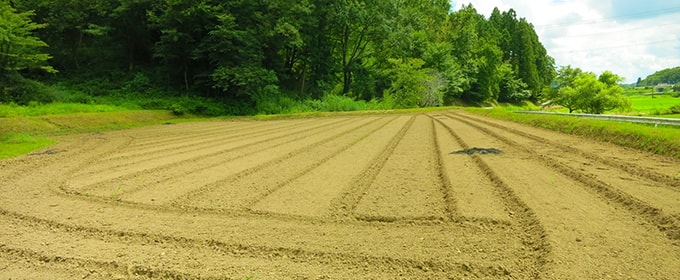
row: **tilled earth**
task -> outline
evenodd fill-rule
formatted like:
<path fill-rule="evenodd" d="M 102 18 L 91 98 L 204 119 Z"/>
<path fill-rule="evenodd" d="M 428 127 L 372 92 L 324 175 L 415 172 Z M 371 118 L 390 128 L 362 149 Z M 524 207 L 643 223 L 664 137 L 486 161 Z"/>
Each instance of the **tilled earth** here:
<path fill-rule="evenodd" d="M 56 145 L 31 155 L 0 161 L 0 279 L 450 279 L 680 279 L 680 162 L 603 143 L 455 111 L 437 113 L 405 115 L 380 115 L 268 121 L 217 121 L 156 126 L 115 132 L 64 137 Z M 474 149 L 499 152 L 476 154 Z"/>

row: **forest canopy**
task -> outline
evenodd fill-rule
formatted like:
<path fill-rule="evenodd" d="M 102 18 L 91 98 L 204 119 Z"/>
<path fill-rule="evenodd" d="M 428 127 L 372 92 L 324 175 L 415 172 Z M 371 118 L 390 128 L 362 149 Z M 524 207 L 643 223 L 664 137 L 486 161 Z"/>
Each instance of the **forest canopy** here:
<path fill-rule="evenodd" d="M 391 107 L 442 106 L 456 100 L 475 103 L 537 101 L 543 89 L 549 86 L 556 75 L 554 61 L 541 43 L 532 24 L 511 10 L 502 12 L 496 8 L 488 19 L 477 12 L 471 4 L 453 12 L 448 0 L 267 0 L 259 1 L 237 0 L 226 1 L 208 0 L 12 0 L 10 6 L 29 24 L 37 24 L 26 37 L 34 36 L 46 44 L 40 49 L 58 74 L 49 74 L 35 70 L 14 70 L 26 78 L 41 80 L 85 80 L 92 78 L 104 83 L 128 79 L 127 89 L 145 92 L 149 89 L 183 95 L 258 106 L 282 98 L 317 100 L 329 95 L 385 102 Z M 104 89 L 116 87 L 104 84 L 97 88 Z"/>

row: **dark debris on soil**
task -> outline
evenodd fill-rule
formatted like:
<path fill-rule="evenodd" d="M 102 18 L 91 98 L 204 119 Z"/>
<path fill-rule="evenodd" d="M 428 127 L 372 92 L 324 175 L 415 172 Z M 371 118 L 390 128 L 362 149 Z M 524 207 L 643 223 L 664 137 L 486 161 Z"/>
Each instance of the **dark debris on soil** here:
<path fill-rule="evenodd" d="M 501 150 L 493 148 L 480 148 L 474 147 L 468 149 L 457 151 L 452 152 L 449 154 L 463 154 L 472 155 L 476 153 L 479 154 L 501 154 L 502 152 Z"/>

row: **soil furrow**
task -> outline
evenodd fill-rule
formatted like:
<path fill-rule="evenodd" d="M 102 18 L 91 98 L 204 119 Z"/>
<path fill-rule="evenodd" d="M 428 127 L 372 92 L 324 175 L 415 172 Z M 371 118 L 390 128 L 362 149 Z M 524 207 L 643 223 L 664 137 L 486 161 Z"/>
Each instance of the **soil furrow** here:
<path fill-rule="evenodd" d="M 361 200 L 354 210 L 354 214 L 361 220 L 369 220 L 384 221 L 405 219 L 444 220 L 450 219 L 451 213 L 446 210 L 447 204 L 442 192 L 443 186 L 440 173 L 441 167 L 437 165 L 437 151 L 434 141 L 432 120 L 424 115 L 418 115 L 413 123 L 393 150 Z"/>
<path fill-rule="evenodd" d="M 366 127 L 368 131 L 363 133 L 362 128 L 357 128 L 352 132 L 342 136 L 353 136 L 349 142 L 340 144 L 333 152 L 317 160 L 312 164 L 301 170 L 293 176 L 285 180 L 279 181 L 258 196 L 254 197 L 243 204 L 246 205 L 252 210 L 250 206 L 258 203 L 275 192 L 317 169 L 322 165 L 327 164 L 331 159 L 335 158 L 342 153 L 344 153 L 351 148 L 377 132 L 396 120 L 396 117 L 374 128 L 372 127 Z M 324 150 L 332 150 L 328 149 L 324 148 Z M 329 141 L 328 146 L 331 146 Z M 284 162 L 283 165 L 287 165 Z M 356 133 L 356 135 L 352 134 Z"/>
<path fill-rule="evenodd" d="M 353 179 L 359 176 L 368 166 L 372 159 L 380 153 L 382 147 L 388 145 L 391 138 L 400 131 L 410 118 L 409 116 L 400 116 L 379 129 L 343 152 L 337 155 L 305 176 L 298 178 L 252 207 L 253 210 L 301 216 L 308 216 L 327 217 L 332 215 L 331 202 L 342 193 L 342 191 L 353 183 Z"/>
<path fill-rule="evenodd" d="M 165 155 L 172 153 L 179 153 L 187 149 L 191 150 L 197 148 L 209 148 L 216 145 L 226 144 L 234 141 L 282 132 L 289 132 L 300 128 L 309 129 L 304 122 L 299 123 L 291 122 L 286 124 L 276 125 L 274 123 L 257 125 L 252 128 L 246 128 L 246 132 L 234 133 L 235 131 L 226 129 L 222 129 L 212 133 L 202 133 L 190 134 L 191 138 L 185 137 L 175 142 L 169 143 L 160 138 L 155 133 L 155 138 L 148 137 L 148 141 L 158 140 L 158 141 L 149 147 L 140 147 L 136 145 L 137 140 L 123 151 L 112 157 L 103 159 L 107 161 L 122 160 L 130 163 L 130 158 L 140 157 L 144 157 L 148 155 L 154 156 L 158 154 Z"/>
<path fill-rule="evenodd" d="M 505 182 L 512 190 L 532 211 L 543 226 L 546 234 L 543 238 L 549 244 L 551 251 L 539 276 L 543 278 L 555 279 L 570 278 L 590 279 L 595 278 L 644 278 L 667 279 L 679 271 L 673 268 L 673 259 L 679 257 L 678 250 L 671 249 L 676 245 L 642 217 L 630 214 L 592 190 L 581 182 L 547 164 L 526 147 L 505 141 L 492 135 L 493 131 L 480 129 L 476 123 L 452 117 L 449 122 L 455 125 L 464 140 L 474 139 L 477 146 L 498 148 L 504 152 L 500 155 L 489 155 L 484 162 L 490 170 Z M 609 248 L 604 255 L 599 246 Z"/>
<path fill-rule="evenodd" d="M 383 167 L 385 163 L 396 148 L 407 132 L 415 122 L 416 116 L 413 116 L 391 140 L 388 145 L 384 147 L 379 155 L 371 161 L 367 168 L 356 178 L 354 180 L 342 194 L 331 202 L 331 211 L 335 217 L 349 217 L 354 211 L 371 186 Z"/>
<path fill-rule="evenodd" d="M 549 156 L 543 155 L 537 155 L 532 148 L 520 144 L 489 129 L 463 119 L 456 117 L 456 119 L 476 128 L 488 135 L 504 142 L 512 146 L 520 148 L 526 153 L 531 155 L 545 164 L 578 182 L 589 189 L 593 190 L 606 200 L 616 203 L 621 207 L 636 215 L 640 216 L 656 225 L 660 231 L 664 232 L 670 239 L 676 240 L 680 240 L 680 221 L 665 211 L 661 208 L 653 206 L 649 203 L 638 198 L 592 176 L 561 163 L 557 160 Z M 677 203 L 676 199 L 669 203 Z"/>
<path fill-rule="evenodd" d="M 510 212 L 512 217 L 517 221 L 522 231 L 521 239 L 523 243 L 527 248 L 526 252 L 527 257 L 533 260 L 533 271 L 531 271 L 532 278 L 539 278 L 545 271 L 545 267 L 551 252 L 551 247 L 546 238 L 547 233 L 544 227 L 532 209 L 517 196 L 512 187 L 507 184 L 500 176 L 493 171 L 482 157 L 476 154 L 471 156 L 475 164 L 496 187 L 496 193 L 501 199 Z M 463 149 L 470 149 L 469 144 L 450 126 L 441 120 L 433 118 L 435 120 L 445 128 Z"/>
<path fill-rule="evenodd" d="M 82 193 L 93 193 L 102 187 L 114 184 L 128 187 L 123 192 L 137 190 L 139 183 L 134 183 L 134 188 L 124 185 L 125 181 L 141 181 L 143 176 L 147 174 L 157 174 L 161 172 L 165 172 L 176 178 L 178 174 L 173 170 L 178 168 L 183 169 L 186 164 L 194 167 L 187 171 L 179 171 L 189 173 L 206 168 L 218 166 L 235 158 L 224 158 L 231 153 L 236 153 L 271 142 L 275 143 L 270 147 L 264 146 L 264 148 L 274 148 L 278 145 L 277 141 L 281 141 L 285 144 L 300 139 L 308 133 L 322 134 L 329 126 L 338 125 L 337 121 L 309 127 L 299 131 L 292 132 L 285 132 L 280 135 L 276 133 L 274 137 L 246 138 L 238 142 L 228 143 L 206 149 L 196 147 L 192 150 L 162 155 L 140 162 L 139 161 L 121 166 L 102 168 L 100 172 L 91 173 L 84 175 L 74 175 L 63 188 L 66 191 Z M 104 192 L 116 191 L 117 185 L 111 190 L 104 190 Z M 163 180 L 156 180 L 157 184 Z M 105 176 L 101 172 L 106 172 Z M 237 155 L 236 158 L 243 156 Z"/>
<path fill-rule="evenodd" d="M 441 188 L 440 190 L 443 196 L 445 203 L 444 205 L 448 218 L 452 220 L 457 220 L 463 218 L 457 202 L 453 185 L 446 166 L 444 157 L 447 153 L 442 149 L 442 145 L 437 129 L 437 124 L 433 118 L 431 121 L 432 137 L 434 144 L 435 157 L 436 161 L 435 164 L 438 168 L 438 176 L 441 183 Z"/>
<path fill-rule="evenodd" d="M 252 141 L 252 135 L 248 135 L 231 141 L 223 141 L 222 137 L 210 139 L 208 144 L 204 145 L 198 145 L 195 143 L 187 143 L 184 148 L 176 149 L 164 149 L 164 153 L 135 157 L 139 160 L 132 160 L 126 157 L 119 158 L 118 160 L 106 160 L 101 162 L 97 162 L 75 174 L 73 180 L 75 185 L 85 186 L 99 182 L 117 178 L 121 174 L 131 174 L 135 172 L 144 172 L 144 168 L 155 168 L 167 166 L 166 162 L 174 163 L 179 162 L 183 162 L 217 156 L 240 148 L 260 144 L 256 141 Z M 286 130 L 265 131 L 258 137 L 264 137 L 264 142 L 292 136 L 312 130 L 334 125 L 340 122 L 349 122 L 349 120 L 337 120 L 329 123 L 321 122 L 319 124 L 307 127 L 300 125 L 301 130 L 293 132 Z M 125 149 L 118 153 L 128 151 Z M 82 182 L 78 181 L 82 177 Z M 107 177 L 103 176 L 106 173 Z M 95 181 L 91 182 L 93 178 Z"/>
<path fill-rule="evenodd" d="M 677 162 L 579 138 L 454 112 L 423 114 L 383 114 L 254 122 L 247 120 L 155 126 L 121 131 L 60 137 L 59 143 L 38 153 L 0 161 L 0 278 L 23 279 L 524 279 L 675 279 L 680 273 L 680 239 L 670 237 L 680 216 L 672 200 L 679 190 L 657 175 L 677 172 Z M 627 170 L 639 166 L 648 169 L 631 175 Z M 72 191 L 87 187 L 89 194 Z M 578 152 L 564 148 L 572 145 Z"/>
<path fill-rule="evenodd" d="M 591 162 L 598 162 L 598 165 L 605 165 L 611 168 L 618 169 L 626 173 L 631 174 L 651 180 L 658 184 L 656 185 L 671 188 L 677 191 L 680 186 L 680 179 L 672 173 L 670 175 L 656 172 L 646 166 L 642 166 L 635 160 L 622 160 L 615 157 L 623 153 L 617 153 L 612 156 L 601 155 L 596 154 L 591 151 L 583 150 L 577 145 L 568 145 L 555 141 L 550 140 L 540 136 L 508 126 L 506 121 L 502 124 L 498 121 L 485 119 L 472 115 L 459 112 L 455 112 L 454 115 L 471 119 L 478 123 L 480 123 L 512 133 L 538 142 L 553 147 L 559 148 L 564 153 L 571 154 L 575 154 L 587 159 Z M 678 172 L 674 169 L 671 169 L 670 172 Z M 540 132 L 546 134 L 545 130 Z M 664 159 L 670 161 L 672 159 Z"/>
<path fill-rule="evenodd" d="M 252 160 L 256 164 L 252 164 L 238 172 L 222 178 L 208 182 L 198 184 L 191 190 L 175 197 L 171 203 L 178 206 L 205 208 L 240 208 L 248 205 L 244 204 L 274 186 L 278 185 L 277 181 L 285 181 L 285 178 L 296 177 L 300 170 L 313 163 L 314 159 L 329 152 L 330 143 L 334 143 L 339 139 L 343 140 L 349 135 L 355 134 L 357 130 L 376 125 L 385 118 L 375 118 L 368 122 L 364 119 L 349 126 L 349 128 L 342 126 L 333 128 L 320 139 L 312 138 L 305 139 L 313 142 L 308 143 L 297 149 L 276 157 L 265 157 Z M 257 175 L 264 170 L 274 173 L 262 173 L 266 176 Z M 228 201 L 230 204 L 222 204 Z M 228 196 L 225 192 L 229 192 Z"/>
<path fill-rule="evenodd" d="M 32 232 L 28 234 L 22 234 L 20 239 L 12 238 L 5 240 L 0 246 L 0 255 L 17 255 L 38 262 L 50 262 L 59 266 L 84 267 L 93 275 L 101 274 L 105 277 L 126 278 L 141 276 L 152 278 L 189 279 L 202 278 L 213 279 L 233 276 L 233 271 L 242 271 L 246 272 L 250 269 L 272 269 L 278 265 L 296 266 L 307 265 L 309 275 L 321 271 L 339 273 L 336 277 L 357 268 L 356 275 L 369 275 L 376 273 L 385 277 L 391 273 L 421 277 L 442 277 L 446 275 L 464 275 L 482 278 L 510 278 L 515 272 L 498 263 L 482 261 L 443 261 L 435 258 L 427 259 L 413 259 L 400 257 L 376 256 L 332 250 L 317 251 L 294 247 L 264 246 L 229 243 L 212 239 L 201 240 L 175 236 L 109 230 L 64 224 L 0 210 L 1 221 L 11 225 L 6 229 L 15 232 Z M 28 242 L 43 247 L 37 252 L 15 248 L 6 244 L 18 242 L 26 246 Z M 251 259 L 250 263 L 233 264 L 228 270 L 220 269 L 220 262 L 232 263 L 237 259 Z M 77 247 L 64 248 L 58 241 L 66 239 L 71 240 Z M 90 250 L 90 246 L 96 246 L 105 251 Z M 133 258 L 135 262 L 125 261 Z M 337 268 L 329 270 L 329 266 Z"/>

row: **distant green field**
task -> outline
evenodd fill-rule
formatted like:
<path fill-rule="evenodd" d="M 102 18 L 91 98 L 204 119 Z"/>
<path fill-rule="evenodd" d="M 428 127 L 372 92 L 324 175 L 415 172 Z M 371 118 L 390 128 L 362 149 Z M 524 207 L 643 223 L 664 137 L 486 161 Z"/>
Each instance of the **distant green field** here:
<path fill-rule="evenodd" d="M 680 105 L 680 98 L 667 95 L 657 95 L 652 96 L 632 96 L 628 97 L 633 104 L 633 111 L 648 112 L 661 111 L 666 110 L 675 105 Z"/>

